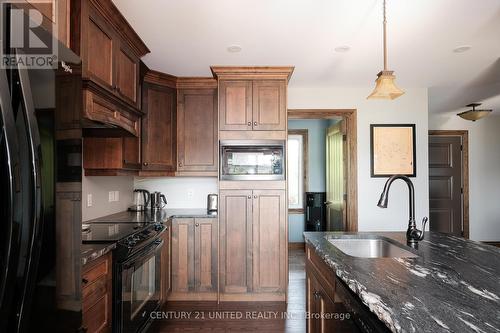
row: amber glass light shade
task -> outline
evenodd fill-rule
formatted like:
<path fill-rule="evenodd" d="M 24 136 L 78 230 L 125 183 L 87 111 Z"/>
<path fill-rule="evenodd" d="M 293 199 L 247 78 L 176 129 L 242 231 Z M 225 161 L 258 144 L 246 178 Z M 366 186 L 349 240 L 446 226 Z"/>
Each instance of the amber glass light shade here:
<path fill-rule="evenodd" d="M 457 114 L 460 117 L 466 120 L 475 121 L 485 117 L 489 115 L 492 111 L 490 110 L 470 110 Z"/>
<path fill-rule="evenodd" d="M 404 94 L 404 91 L 397 87 L 395 83 L 395 76 L 393 75 L 393 71 L 382 71 L 377 74 L 376 86 L 372 93 L 366 99 L 388 99 L 392 100 Z"/>

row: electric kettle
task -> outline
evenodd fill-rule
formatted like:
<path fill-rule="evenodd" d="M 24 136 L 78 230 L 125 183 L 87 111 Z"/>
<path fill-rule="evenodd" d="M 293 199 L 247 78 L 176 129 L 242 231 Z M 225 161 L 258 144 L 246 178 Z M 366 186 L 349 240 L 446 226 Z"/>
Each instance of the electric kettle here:
<path fill-rule="evenodd" d="M 149 203 L 150 199 L 150 192 L 146 190 L 142 189 L 135 189 L 134 192 L 134 204 L 130 207 L 129 208 L 130 211 L 134 211 L 138 212 L 145 211 Z"/>
<path fill-rule="evenodd" d="M 165 195 L 160 192 L 156 191 L 150 194 L 150 205 L 151 211 L 158 211 L 162 209 L 167 205 L 167 201 Z"/>

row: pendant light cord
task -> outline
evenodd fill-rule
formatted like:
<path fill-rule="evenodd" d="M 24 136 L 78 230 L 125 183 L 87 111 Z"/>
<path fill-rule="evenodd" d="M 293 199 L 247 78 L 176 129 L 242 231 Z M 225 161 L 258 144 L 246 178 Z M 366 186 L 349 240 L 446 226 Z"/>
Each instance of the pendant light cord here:
<path fill-rule="evenodd" d="M 384 58 L 384 71 L 387 71 L 387 46 L 386 27 L 387 23 L 386 16 L 386 0 L 383 0 L 383 38 Z"/>

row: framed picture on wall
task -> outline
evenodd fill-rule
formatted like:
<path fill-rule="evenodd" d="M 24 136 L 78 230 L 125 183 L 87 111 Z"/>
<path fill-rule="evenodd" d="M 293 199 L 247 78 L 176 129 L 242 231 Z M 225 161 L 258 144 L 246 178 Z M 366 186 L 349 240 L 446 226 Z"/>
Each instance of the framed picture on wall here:
<path fill-rule="evenodd" d="M 416 177 L 416 149 L 415 145 L 416 141 L 415 124 L 370 124 L 371 150 L 371 177 L 386 177 L 397 174 L 404 175 L 411 177 Z"/>

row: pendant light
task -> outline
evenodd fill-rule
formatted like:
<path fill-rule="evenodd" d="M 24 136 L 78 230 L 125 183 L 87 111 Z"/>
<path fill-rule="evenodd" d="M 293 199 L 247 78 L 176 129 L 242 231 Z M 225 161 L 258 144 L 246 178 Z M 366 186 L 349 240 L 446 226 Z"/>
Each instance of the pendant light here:
<path fill-rule="evenodd" d="M 474 122 L 489 115 L 492 111 L 491 109 L 487 110 L 476 110 L 476 106 L 477 107 L 481 105 L 481 103 L 472 103 L 467 105 L 467 107 L 472 107 L 472 110 L 470 110 L 456 114 L 460 117 L 466 120 L 469 120 Z"/>
<path fill-rule="evenodd" d="M 386 0 L 383 0 L 383 41 L 384 69 L 377 74 L 376 86 L 372 93 L 366 99 L 394 99 L 404 94 L 404 92 L 395 85 L 395 77 L 393 74 L 394 72 L 387 69 L 387 44 L 386 27 L 387 23 L 386 16 Z"/>

